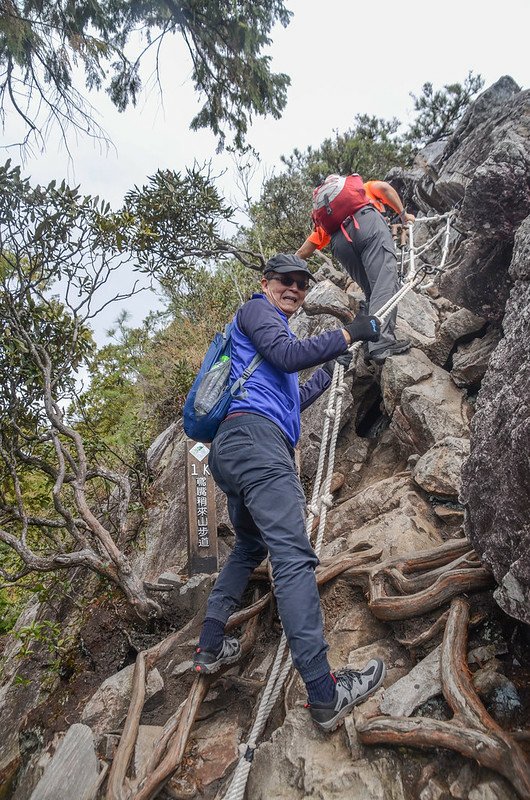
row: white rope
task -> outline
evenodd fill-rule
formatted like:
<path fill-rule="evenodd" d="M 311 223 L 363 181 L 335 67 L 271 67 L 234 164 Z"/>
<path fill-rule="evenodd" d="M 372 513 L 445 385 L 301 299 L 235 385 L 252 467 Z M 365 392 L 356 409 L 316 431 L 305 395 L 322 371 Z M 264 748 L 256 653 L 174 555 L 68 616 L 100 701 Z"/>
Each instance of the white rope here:
<path fill-rule="evenodd" d="M 438 268 L 439 270 L 443 269 L 447 257 L 451 224 L 456 213 L 452 210 L 443 214 L 430 217 L 418 218 L 416 222 L 439 220 L 445 220 L 445 227 L 442 228 L 422 245 L 416 248 L 414 242 L 413 223 L 408 223 L 409 253 L 409 267 L 407 274 L 415 274 L 415 259 L 423 254 L 432 247 L 437 240 L 444 236 L 444 241 L 442 258 Z M 433 284 L 431 281 L 425 288 Z"/>
<path fill-rule="evenodd" d="M 308 507 L 306 526 L 306 533 L 310 539 L 314 520 L 319 515 L 319 522 L 314 549 L 318 558 L 323 543 L 327 514 L 333 500 L 330 490 L 334 468 L 336 447 L 340 425 L 343 396 L 346 385 L 344 381 L 344 367 L 336 362 L 331 382 L 328 403 L 325 415 L 319 455 L 312 497 Z M 247 742 L 239 746 L 242 754 L 233 775 L 231 783 L 225 796 L 225 800 L 242 800 L 257 743 L 292 665 L 292 658 L 289 651 L 284 661 L 286 649 L 288 651 L 286 636 L 283 632 L 266 687 L 262 695 L 254 723 Z M 391 299 L 378 310 L 377 317 L 382 323 L 386 320 L 403 297 L 423 280 L 423 266 L 414 273 L 413 225 L 409 223 L 410 260 L 409 271 L 412 275 Z M 445 263 L 448 247 L 451 216 L 446 214 L 427 219 L 447 218 L 444 248 L 440 269 Z M 353 356 L 359 351 L 362 343 L 357 341 L 349 349 Z M 329 438 L 326 476 L 322 484 Z M 331 420 L 333 424 L 330 437 Z"/>
<path fill-rule="evenodd" d="M 448 218 L 454 216 L 455 212 L 453 208 L 452 210 L 436 215 L 420 217 L 416 217 L 416 222 L 419 223 L 437 221 L 444 220 Z"/>

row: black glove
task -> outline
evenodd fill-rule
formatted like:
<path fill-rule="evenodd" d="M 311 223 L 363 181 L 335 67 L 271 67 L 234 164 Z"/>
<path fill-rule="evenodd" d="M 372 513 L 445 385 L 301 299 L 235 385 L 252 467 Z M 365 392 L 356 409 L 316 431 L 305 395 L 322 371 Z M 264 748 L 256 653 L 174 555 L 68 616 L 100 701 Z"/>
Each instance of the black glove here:
<path fill-rule="evenodd" d="M 331 377 L 333 376 L 334 368 L 336 363 L 341 364 L 346 371 L 350 364 L 353 357 L 353 353 L 347 351 L 335 359 L 329 361 L 322 365 L 322 369 Z"/>
<path fill-rule="evenodd" d="M 380 324 L 376 317 L 367 315 L 361 313 L 356 315 L 352 322 L 343 326 L 348 333 L 353 341 L 369 341 L 374 342 L 378 340 L 380 336 Z"/>

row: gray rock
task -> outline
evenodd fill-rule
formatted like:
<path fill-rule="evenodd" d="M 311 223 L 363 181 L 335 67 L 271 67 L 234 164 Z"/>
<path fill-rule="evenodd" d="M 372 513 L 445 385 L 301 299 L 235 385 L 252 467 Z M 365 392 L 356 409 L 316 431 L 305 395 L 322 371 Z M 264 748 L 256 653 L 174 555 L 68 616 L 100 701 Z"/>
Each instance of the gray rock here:
<path fill-rule="evenodd" d="M 316 285 L 308 294 L 303 304 L 303 310 L 309 316 L 323 315 L 322 314 L 335 316 L 343 323 L 351 322 L 354 316 L 350 308 L 349 299 L 345 292 L 329 280 L 324 280 Z"/>
<path fill-rule="evenodd" d="M 510 78 L 503 78 L 480 96 L 456 130 L 443 155 L 435 187 L 436 195 L 444 197 L 446 207 L 458 199 L 463 200 L 457 223 L 459 229 L 465 231 L 467 238 L 455 251 L 450 267 L 442 277 L 439 288 L 446 297 L 480 315 L 493 320 L 501 319 L 510 286 L 508 272 L 514 231 L 530 211 L 530 194 L 527 187 L 527 178 L 530 167 L 530 91 L 520 91 Z M 465 165 L 473 164 L 472 171 L 466 170 Z M 484 112 L 489 105 L 489 114 Z"/>
<path fill-rule="evenodd" d="M 314 275 L 318 281 L 323 281 L 327 280 L 330 281 L 344 291 L 351 282 L 351 278 L 344 270 L 335 268 L 330 260 L 320 266 Z"/>
<path fill-rule="evenodd" d="M 134 754 L 134 762 L 135 774 L 139 775 L 149 759 L 153 751 L 156 742 L 160 736 L 163 730 L 163 726 L 153 725 L 139 725 Z"/>
<path fill-rule="evenodd" d="M 427 785 L 423 787 L 419 795 L 419 800 L 443 800 L 446 796 L 446 790 L 440 781 L 433 779 L 429 779 Z"/>
<path fill-rule="evenodd" d="M 357 797 L 366 800 L 404 800 L 405 796 L 399 762 L 391 754 L 370 761 L 363 759 L 352 762 L 349 748 L 342 737 L 322 734 L 310 723 L 307 710 L 297 707 L 288 712 L 283 725 L 273 733 L 270 740 L 262 744 L 256 752 L 248 784 L 248 797 L 254 800 L 302 800 L 308 797 L 332 798 L 336 800 L 350 800 Z"/>
<path fill-rule="evenodd" d="M 343 532 L 348 532 L 359 527 L 380 515 L 398 508 L 404 496 L 412 485 L 409 476 L 400 476 L 381 480 L 373 483 L 360 491 L 356 492 L 353 496 L 336 507 L 332 508 L 328 514 L 328 529 L 331 539 Z"/>
<path fill-rule="evenodd" d="M 390 416 L 400 401 L 401 394 L 404 389 L 428 378 L 432 373 L 434 366 L 427 356 L 420 350 L 413 348 L 407 353 L 387 359 L 384 364 L 381 374 L 381 387 L 385 409 Z"/>
<path fill-rule="evenodd" d="M 453 365 L 451 371 L 451 376 L 456 385 L 460 387 L 478 387 L 485 375 L 490 358 L 501 337 L 500 331 L 493 329 L 482 338 L 475 339 L 467 344 L 460 345 L 453 357 Z"/>
<path fill-rule="evenodd" d="M 330 647 L 328 655 L 332 668 L 341 668 L 348 662 L 350 652 L 383 639 L 387 634 L 388 628 L 372 615 L 366 603 L 360 600 L 354 600 L 346 611 L 342 613 L 326 638 Z"/>
<path fill-rule="evenodd" d="M 405 676 L 395 683 L 385 691 L 385 695 L 380 707 L 382 713 L 392 716 L 409 716 L 422 704 L 442 691 L 440 672 L 440 656 L 441 648 L 439 645 L 421 661 Z"/>
<path fill-rule="evenodd" d="M 159 574 L 168 570 L 178 573 L 184 570 L 187 562 L 187 535 L 188 523 L 185 469 L 185 439 L 180 423 L 172 425 L 160 435 L 152 446 L 151 468 L 155 476 L 151 491 L 152 502 L 149 507 L 142 525 L 141 539 L 143 547 L 136 549 L 132 557 L 133 565 L 146 580 L 154 582 Z"/>
<path fill-rule="evenodd" d="M 469 421 L 472 415 L 472 410 L 463 392 L 455 386 L 450 377 L 444 370 L 434 365 L 430 378 L 415 385 L 407 387 L 402 391 L 399 406 L 395 409 L 390 426 L 400 440 L 411 452 L 424 453 L 437 442 L 448 436 L 463 438 L 469 437 Z"/>
<path fill-rule="evenodd" d="M 31 800 L 70 800 L 74 797 L 78 800 L 95 800 L 98 791 L 99 781 L 99 769 L 92 732 L 88 726 L 77 723 L 69 728 L 63 740 L 46 768 L 42 777 L 31 795 Z"/>
<path fill-rule="evenodd" d="M 476 412 L 471 428 L 471 453 L 463 468 L 461 498 L 467 507 L 465 529 L 480 558 L 491 566 L 499 586 L 495 593 L 496 600 L 507 613 L 530 624 L 530 530 L 528 524 L 528 487 L 530 440 L 530 219 L 527 218 L 518 231 L 510 270 L 515 282 L 509 298 L 503 323 L 504 336 L 492 355 L 477 399 Z"/>
<path fill-rule="evenodd" d="M 166 468 L 171 459 L 172 449 L 179 440 L 183 440 L 184 434 L 181 421 L 176 421 L 158 435 L 158 436 L 150 446 L 147 452 L 147 462 L 150 470 L 154 473 L 159 473 Z"/>
<path fill-rule="evenodd" d="M 479 784 L 470 791 L 467 800 L 519 800 L 517 793 L 512 789 L 508 783 L 499 778 L 491 778 L 490 780 L 484 781 Z"/>
<path fill-rule="evenodd" d="M 86 705 L 81 715 L 82 722 L 89 725 L 95 734 L 101 734 L 105 732 L 111 732 L 119 728 L 127 713 L 132 687 L 134 665 L 131 664 L 105 680 L 92 696 Z M 156 668 L 149 672 L 146 688 L 146 700 L 152 698 L 164 690 L 164 681 Z"/>
<path fill-rule="evenodd" d="M 453 780 L 449 787 L 451 797 L 457 798 L 457 800 L 468 800 L 469 794 L 474 782 L 473 770 L 469 763 L 466 763 L 459 771 L 455 780 Z"/>
<path fill-rule="evenodd" d="M 415 291 L 411 291 L 399 302 L 395 334 L 398 339 L 409 338 L 414 346 L 425 348 L 434 342 L 438 320 L 437 310 L 428 297 Z"/>
<path fill-rule="evenodd" d="M 441 543 L 442 538 L 437 526 L 437 521 L 429 506 L 418 493 L 410 491 L 401 496 L 397 507 L 371 519 L 359 527 L 349 526 L 346 515 L 341 529 L 347 534 L 347 546 L 352 547 L 363 541 L 375 544 L 382 549 L 382 555 L 383 559 L 434 547 Z M 342 505 L 337 512 L 342 510 Z"/>
<path fill-rule="evenodd" d="M 174 587 L 180 588 L 185 580 L 184 577 L 172 571 L 166 571 L 159 575 L 156 581 L 160 584 L 167 584 Z"/>
<path fill-rule="evenodd" d="M 462 464 L 469 454 L 469 440 L 464 438 L 446 437 L 433 445 L 426 453 L 422 455 L 414 467 L 412 474 L 416 483 L 429 493 L 457 498 L 461 487 L 461 474 Z"/>
<path fill-rule="evenodd" d="M 449 315 L 440 326 L 436 336 L 436 341 L 426 351 L 430 359 L 436 364 L 440 366 L 444 366 L 448 358 L 451 351 L 457 342 L 465 338 L 468 339 L 472 336 L 479 333 L 484 327 L 486 323 L 484 319 L 463 308 Z"/>
<path fill-rule="evenodd" d="M 181 610 L 187 612 L 188 616 L 193 616 L 198 610 L 204 606 L 218 573 L 213 574 L 199 573 L 189 578 L 181 587 L 177 596 L 172 596 L 171 601 L 172 605 L 177 607 Z"/>

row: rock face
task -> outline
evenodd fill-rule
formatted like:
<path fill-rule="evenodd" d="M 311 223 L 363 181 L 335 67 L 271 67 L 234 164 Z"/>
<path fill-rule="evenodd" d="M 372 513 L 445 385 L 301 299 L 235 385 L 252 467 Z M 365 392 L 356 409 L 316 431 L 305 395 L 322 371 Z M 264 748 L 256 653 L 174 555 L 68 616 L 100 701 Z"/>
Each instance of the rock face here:
<path fill-rule="evenodd" d="M 398 762 L 389 756 L 370 761 L 363 759 L 352 762 L 348 749 L 341 737 L 322 734 L 308 724 L 305 709 L 296 708 L 289 712 L 283 726 L 274 733 L 270 741 L 260 746 L 255 756 L 248 784 L 248 797 L 254 800 L 301 800 L 310 796 L 340 800 L 359 798 L 366 800 L 404 800 L 405 796 Z"/>
<path fill-rule="evenodd" d="M 503 326 L 504 336 L 491 357 L 477 402 L 477 409 L 471 428 L 471 454 L 463 469 L 462 499 L 467 508 L 466 529 L 477 552 L 492 568 L 499 587 L 495 594 L 497 601 L 512 616 L 530 623 L 530 529 L 528 511 L 529 504 L 530 402 L 530 218 L 527 218 L 518 230 L 510 272 L 514 283 L 507 305 Z"/>
<path fill-rule="evenodd" d="M 101 733 L 105 731 L 112 731 L 119 727 L 127 713 L 132 687 L 134 667 L 132 664 L 105 680 L 92 697 L 82 712 L 81 720 L 90 726 L 95 733 Z M 146 698 L 151 698 L 163 691 L 164 683 L 159 671 L 155 668 L 149 672 L 146 687 Z"/>
<path fill-rule="evenodd" d="M 458 304 L 483 317 L 500 322 L 510 287 L 510 280 L 507 270 L 512 249 L 514 230 L 530 212 L 530 186 L 528 179 L 530 168 L 530 92 L 520 90 L 512 79 L 505 76 L 481 95 L 464 116 L 441 153 L 437 152 L 425 168 L 423 177 L 415 184 L 414 195 L 421 208 L 445 212 L 460 201 L 461 205 L 457 221 L 458 230 L 466 232 L 455 249 L 455 256 L 441 281 L 442 294 Z"/>
<path fill-rule="evenodd" d="M 345 292 L 329 280 L 324 280 L 316 285 L 307 296 L 302 307 L 308 316 L 312 316 L 325 314 L 336 316 L 340 322 L 345 323 L 351 322 L 354 316 L 350 307 L 348 296 Z"/>
<path fill-rule="evenodd" d="M 31 800 L 70 800 L 74 796 L 79 800 L 96 800 L 99 784 L 99 766 L 95 751 L 94 740 L 90 728 L 81 724 L 74 724 L 68 731 L 51 760 L 37 786 L 31 795 Z"/>

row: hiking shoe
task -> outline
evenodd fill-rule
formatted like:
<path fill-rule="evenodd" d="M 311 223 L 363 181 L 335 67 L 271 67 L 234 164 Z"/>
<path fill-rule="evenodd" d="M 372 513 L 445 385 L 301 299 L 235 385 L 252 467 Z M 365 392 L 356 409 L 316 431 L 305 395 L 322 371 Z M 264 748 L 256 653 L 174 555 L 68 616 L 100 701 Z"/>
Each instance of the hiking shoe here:
<path fill-rule="evenodd" d="M 214 673 L 219 670 L 221 666 L 234 663 L 239 659 L 241 649 L 239 640 L 234 637 L 230 637 L 224 636 L 223 643 L 220 651 L 216 654 L 201 648 L 197 647 L 193 657 L 193 670 L 199 673 L 209 674 Z"/>
<path fill-rule="evenodd" d="M 369 354 L 369 359 L 379 366 L 385 363 L 386 358 L 407 352 L 411 347 L 411 341 L 407 339 L 402 340 L 397 340 L 383 350 L 381 351 Z"/>
<path fill-rule="evenodd" d="M 334 700 L 330 703 L 313 703 L 308 705 L 313 722 L 323 731 L 332 732 L 341 725 L 345 716 L 352 710 L 354 706 L 362 702 L 380 686 L 385 676 L 386 670 L 384 663 L 381 659 L 376 658 L 369 661 L 364 670 L 360 671 L 345 669 L 333 673 L 336 683 Z"/>

